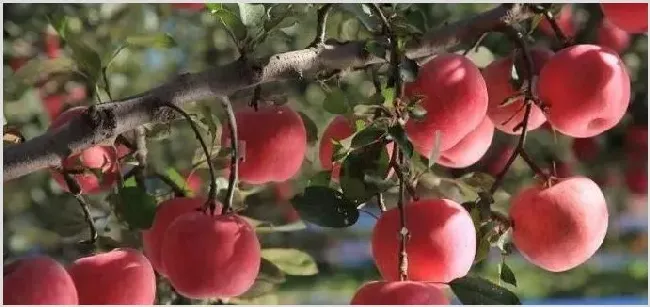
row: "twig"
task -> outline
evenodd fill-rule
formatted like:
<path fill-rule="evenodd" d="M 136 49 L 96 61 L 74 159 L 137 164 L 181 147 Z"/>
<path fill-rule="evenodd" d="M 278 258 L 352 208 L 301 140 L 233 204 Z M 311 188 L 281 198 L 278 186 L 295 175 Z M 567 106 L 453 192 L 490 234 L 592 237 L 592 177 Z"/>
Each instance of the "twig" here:
<path fill-rule="evenodd" d="M 198 139 L 206 157 L 208 157 L 206 162 L 208 166 L 209 171 L 211 180 L 210 186 L 210 190 L 208 195 L 208 199 L 205 205 L 204 209 L 209 210 L 212 215 L 216 207 L 216 188 L 217 190 L 216 181 L 216 175 L 212 164 L 209 158 L 210 157 L 208 148 L 205 141 L 201 135 L 199 129 L 196 125 L 192 119 L 190 115 L 180 108 L 172 103 L 166 103 L 165 105 L 171 108 L 175 111 L 183 116 L 187 120 L 191 127 L 194 132 L 196 138 Z"/>
<path fill-rule="evenodd" d="M 565 48 L 571 44 L 571 40 L 564 34 L 562 30 L 559 26 L 554 18 L 553 14 L 548 10 L 544 11 L 544 16 L 551 26 L 556 36 L 556 37 Z"/>
<path fill-rule="evenodd" d="M 140 126 L 135 130 L 136 138 L 136 146 L 135 157 L 139 164 L 134 168 L 135 172 L 135 177 L 137 184 L 140 188 L 145 189 L 145 173 L 147 166 L 147 159 L 146 159 L 148 151 L 146 141 L 146 132 L 144 126 Z"/>
<path fill-rule="evenodd" d="M 330 12 L 333 7 L 333 3 L 327 3 L 318 9 L 317 14 L 317 23 L 316 36 L 314 40 L 309 44 L 308 48 L 313 48 L 323 44 L 325 40 L 326 28 L 327 19 Z"/>
<path fill-rule="evenodd" d="M 225 200 L 222 210 L 222 214 L 226 214 L 231 207 L 234 195 L 235 188 L 238 180 L 238 166 L 239 162 L 238 141 L 237 122 L 232 106 L 228 97 L 224 96 L 221 100 L 224 108 L 228 116 L 228 125 L 230 134 L 231 158 L 229 180 L 229 182 Z"/>
<path fill-rule="evenodd" d="M 519 154 L 522 158 L 535 173 L 536 174 L 546 181 L 549 179 L 547 174 L 533 161 L 526 151 L 522 148 L 519 152 Z"/>
<path fill-rule="evenodd" d="M 97 231 L 91 216 L 88 205 L 84 199 L 81 194 L 81 189 L 79 185 L 74 178 L 64 170 L 60 171 L 63 176 L 67 186 L 70 194 L 74 196 L 81 208 L 84 214 L 84 219 L 89 228 L 90 234 L 90 239 L 81 241 L 80 244 L 95 244 L 98 236 Z"/>
<path fill-rule="evenodd" d="M 400 229 L 399 233 L 400 237 L 400 247 L 398 257 L 399 263 L 398 272 L 400 281 L 405 281 L 408 277 L 408 264 L 407 243 L 409 235 L 409 231 L 407 227 L 406 213 L 404 206 L 404 190 L 405 182 L 402 178 L 399 181 L 399 193 L 397 206 L 400 214 Z M 403 159 L 398 147 L 398 160 L 401 165 Z"/>

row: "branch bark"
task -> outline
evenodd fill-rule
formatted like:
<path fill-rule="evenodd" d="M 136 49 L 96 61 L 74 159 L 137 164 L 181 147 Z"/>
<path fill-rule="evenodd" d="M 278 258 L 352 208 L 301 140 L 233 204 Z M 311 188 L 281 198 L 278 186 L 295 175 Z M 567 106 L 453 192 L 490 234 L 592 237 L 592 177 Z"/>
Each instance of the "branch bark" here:
<path fill-rule="evenodd" d="M 4 148 L 3 176 L 5 181 L 20 177 L 44 168 L 58 166 L 63 158 L 93 145 L 110 143 L 121 133 L 135 129 L 147 123 L 161 123 L 168 122 L 177 118 L 172 109 L 165 105 L 167 101 L 179 107 L 192 101 L 227 95 L 265 83 L 300 78 L 313 78 L 318 72 L 332 70 L 343 70 L 360 67 L 385 61 L 368 53 L 365 49 L 365 41 L 353 41 L 339 44 L 325 44 L 318 47 L 281 53 L 259 62 L 251 62 L 237 61 L 201 72 L 181 74 L 168 82 L 139 95 L 97 105 L 90 108 L 87 113 L 63 126 L 23 143 Z M 525 4 L 505 4 L 472 17 L 449 24 L 424 35 L 419 41 L 410 43 L 405 54 L 412 59 L 427 57 L 449 51 L 454 51 L 460 48 L 460 44 L 473 42 L 483 33 L 500 30 L 509 25 L 533 17 L 533 12 Z"/>

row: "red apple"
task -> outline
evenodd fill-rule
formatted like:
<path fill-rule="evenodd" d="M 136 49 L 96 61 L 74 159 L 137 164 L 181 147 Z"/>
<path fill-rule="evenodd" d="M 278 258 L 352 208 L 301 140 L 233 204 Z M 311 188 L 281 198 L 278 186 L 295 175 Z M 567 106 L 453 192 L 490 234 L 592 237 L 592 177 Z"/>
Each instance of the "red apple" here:
<path fill-rule="evenodd" d="M 350 304 L 353 305 L 449 305 L 449 301 L 442 289 L 443 285 L 434 283 L 407 281 L 373 281 L 365 284 L 357 290 Z"/>
<path fill-rule="evenodd" d="M 491 120 L 487 116 L 478 127 L 463 138 L 458 144 L 447 150 L 442 151 L 439 159 L 437 163 L 444 166 L 452 168 L 462 168 L 467 167 L 479 161 L 485 154 L 491 145 L 494 132 L 494 126 Z"/>
<path fill-rule="evenodd" d="M 647 33 L 648 23 L 648 3 L 601 3 L 601 8 L 605 17 L 611 21 L 614 24 L 623 30 L 629 33 Z"/>
<path fill-rule="evenodd" d="M 629 47 L 630 43 L 630 35 L 610 22 L 608 20 L 604 19 L 598 28 L 597 33 L 597 38 L 596 40 L 598 45 L 609 48 L 619 53 L 621 53 Z"/>
<path fill-rule="evenodd" d="M 556 23 L 564 35 L 569 37 L 573 37 L 576 33 L 576 28 L 575 23 L 573 19 L 572 12 L 572 4 L 564 4 L 559 13 L 555 17 Z M 550 23 L 544 18 L 539 25 L 539 29 L 547 35 L 552 36 L 556 35 Z"/>

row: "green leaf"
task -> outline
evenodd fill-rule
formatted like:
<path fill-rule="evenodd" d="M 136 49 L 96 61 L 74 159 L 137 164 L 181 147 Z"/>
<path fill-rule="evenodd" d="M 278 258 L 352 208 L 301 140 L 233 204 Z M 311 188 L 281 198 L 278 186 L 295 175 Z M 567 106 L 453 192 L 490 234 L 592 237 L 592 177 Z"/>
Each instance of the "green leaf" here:
<path fill-rule="evenodd" d="M 318 186 L 329 187 L 329 185 L 331 181 L 331 171 L 329 170 L 324 170 L 319 172 L 314 175 L 309 179 L 308 184 L 310 186 Z"/>
<path fill-rule="evenodd" d="M 294 16 L 293 8 L 292 4 L 275 4 L 269 8 L 267 13 L 268 17 L 264 24 L 264 29 L 266 32 L 270 32 L 274 30 L 289 27 L 296 23 L 298 20 L 298 18 Z"/>
<path fill-rule="evenodd" d="M 135 229 L 147 229 L 151 227 L 156 211 L 157 206 L 155 198 L 151 195 L 148 194 L 143 190 L 137 187 L 133 186 L 129 183 L 125 182 L 125 186 L 119 189 L 119 199 L 120 201 L 117 207 L 117 214 L 127 222 L 129 226 Z"/>
<path fill-rule="evenodd" d="M 135 48 L 146 48 L 167 49 L 172 48 L 177 46 L 177 44 L 173 37 L 168 33 L 159 33 L 153 34 L 149 33 L 147 34 L 130 36 L 126 38 L 126 43 L 128 47 Z"/>
<path fill-rule="evenodd" d="M 220 4 L 213 5 L 209 5 L 209 8 L 212 15 L 216 17 L 219 22 L 224 26 L 233 39 L 237 44 L 245 39 L 247 35 L 247 30 L 245 26 L 236 14 L 227 9 Z"/>
<path fill-rule="evenodd" d="M 371 54 L 376 56 L 382 59 L 386 59 L 387 51 L 387 50 L 386 46 L 374 40 L 370 40 L 366 42 L 364 49 Z"/>
<path fill-rule="evenodd" d="M 516 287 L 517 285 L 516 277 L 515 277 L 514 273 L 505 262 L 506 261 L 502 261 L 499 265 L 498 270 L 499 268 L 499 275 L 501 280 L 512 285 Z"/>
<path fill-rule="evenodd" d="M 464 175 L 462 178 L 461 176 L 461 181 L 466 184 L 476 189 L 485 191 L 489 191 L 495 181 L 495 179 L 493 176 L 486 173 L 478 172 L 475 172 Z"/>
<path fill-rule="evenodd" d="M 356 133 L 352 140 L 351 145 L 354 148 L 364 147 L 376 142 L 382 138 L 386 133 L 386 131 L 375 127 L 371 126 Z"/>
<path fill-rule="evenodd" d="M 388 187 L 381 181 L 388 175 L 390 158 L 385 146 L 379 142 L 374 144 L 357 149 L 349 154 L 341 166 L 340 181 L 341 188 L 345 196 L 349 199 L 356 202 L 357 204 L 364 203 L 378 193 L 383 192 L 393 184 L 388 184 Z"/>
<path fill-rule="evenodd" d="M 365 5 L 356 3 L 341 3 L 338 7 L 353 14 L 364 26 L 369 32 L 374 33 L 378 32 L 382 28 L 378 18 L 372 14 L 372 13 Z"/>
<path fill-rule="evenodd" d="M 91 84 L 96 84 L 102 69 L 101 59 L 98 53 L 93 49 L 81 41 L 73 39 L 68 39 L 67 42 L 73 53 L 73 57 L 78 66 L 86 76 L 89 80 Z"/>
<path fill-rule="evenodd" d="M 438 160 L 442 153 L 440 149 L 441 138 L 442 132 L 438 130 L 437 129 L 434 133 L 434 142 L 432 150 L 430 155 L 428 159 L 428 168 L 431 169 L 435 164 Z"/>
<path fill-rule="evenodd" d="M 61 8 L 57 8 L 53 12 L 46 15 L 48 21 L 56 31 L 61 38 L 65 40 L 68 28 L 68 17 L 63 14 Z"/>
<path fill-rule="evenodd" d="M 338 89 L 335 89 L 328 94 L 323 103 L 324 108 L 328 113 L 335 114 L 346 114 L 350 108 L 349 104 L 348 99 L 342 91 Z"/>
<path fill-rule="evenodd" d="M 359 217 L 359 213 L 354 203 L 346 198 L 341 192 L 326 187 L 316 186 L 308 186 L 302 194 L 298 194 L 291 199 L 292 204 L 303 220 L 325 227 L 343 228 L 355 224 Z"/>
<path fill-rule="evenodd" d="M 308 254 L 297 249 L 273 248 L 262 249 L 262 258 L 267 260 L 272 263 L 288 275 L 293 275 L 306 276 L 318 274 L 318 269 L 315 260 Z"/>
<path fill-rule="evenodd" d="M 184 194 L 190 196 L 194 196 L 192 190 L 188 187 L 186 178 L 185 178 L 174 169 L 175 168 L 169 167 L 165 172 L 165 173 L 169 179 L 170 179 L 179 187 L 186 193 Z"/>
<path fill-rule="evenodd" d="M 29 61 L 26 65 L 22 67 L 15 73 L 15 77 L 30 85 L 36 84 L 41 78 L 52 74 L 70 72 L 78 70 L 74 60 L 66 57 L 58 57 L 60 58 L 48 59 L 36 58 Z"/>
<path fill-rule="evenodd" d="M 418 70 L 419 68 L 416 62 L 413 60 L 406 58 L 405 58 L 400 62 L 399 66 L 400 76 L 405 82 L 412 82 L 416 80 L 418 74 Z"/>
<path fill-rule="evenodd" d="M 396 125 L 389 128 L 388 132 L 393 138 L 402 151 L 403 154 L 406 159 L 410 159 L 413 155 L 414 151 L 413 145 L 408 138 L 405 131 L 403 127 L 399 125 Z"/>
<path fill-rule="evenodd" d="M 382 89 L 381 94 L 382 95 L 384 99 L 384 103 L 382 103 L 386 106 L 392 107 L 394 101 L 396 97 L 395 96 L 395 89 L 391 87 L 384 86 Z"/>
<path fill-rule="evenodd" d="M 467 305 L 520 305 L 521 303 L 518 297 L 512 292 L 505 288 L 499 286 L 483 278 L 474 276 L 467 276 L 451 281 L 449 284 L 451 288 L 462 304 Z"/>
<path fill-rule="evenodd" d="M 261 259 L 260 271 L 256 279 L 262 279 L 270 282 L 276 284 L 282 283 L 286 281 L 286 277 L 280 268 L 270 261 L 266 259 L 262 258 Z"/>
<path fill-rule="evenodd" d="M 305 128 L 307 135 L 307 141 L 308 145 L 312 146 L 316 144 L 318 141 L 318 128 L 316 124 L 304 113 L 302 112 L 298 112 L 302 119 L 303 124 Z"/>
<path fill-rule="evenodd" d="M 254 27 L 262 26 L 262 25 L 266 19 L 266 12 L 265 8 L 263 4 L 242 3 L 238 3 L 239 12 L 240 14 L 242 23 L 247 27 L 251 28 Z"/>

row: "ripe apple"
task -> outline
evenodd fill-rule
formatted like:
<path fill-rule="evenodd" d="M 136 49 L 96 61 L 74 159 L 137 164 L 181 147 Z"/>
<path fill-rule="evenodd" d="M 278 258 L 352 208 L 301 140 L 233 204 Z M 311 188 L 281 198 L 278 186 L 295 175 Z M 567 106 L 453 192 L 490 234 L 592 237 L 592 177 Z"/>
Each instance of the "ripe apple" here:
<path fill-rule="evenodd" d="M 486 116 L 488 101 L 488 94 L 485 82 L 478 68 L 466 57 L 456 54 L 442 54 L 424 64 L 420 69 L 416 81 L 405 85 L 405 94 L 414 99 L 418 97 L 423 98 L 422 105 L 427 112 L 424 119 L 420 120 L 411 119 L 406 124 L 406 131 L 417 152 L 424 156 L 429 157 L 433 148 L 437 130 L 440 134 L 440 151 L 449 149 L 458 143 L 481 123 Z"/>
<path fill-rule="evenodd" d="M 647 33 L 648 23 L 648 3 L 600 3 L 604 16 L 621 29 L 630 33 Z"/>
<path fill-rule="evenodd" d="M 373 281 L 365 284 L 357 290 L 350 304 L 353 305 L 449 305 L 449 301 L 442 289 L 443 285 L 434 283 L 410 281 Z"/>
<path fill-rule="evenodd" d="M 596 40 L 598 45 L 609 48 L 619 53 L 621 53 L 629 47 L 630 43 L 630 35 L 626 32 L 610 22 L 606 19 L 603 19 L 597 30 L 597 38 Z"/>
<path fill-rule="evenodd" d="M 592 137 L 612 128 L 621 120 L 627 109 L 630 98 L 630 79 L 625 65 L 616 52 L 610 49 L 594 45 L 576 45 L 564 49 L 555 54 L 541 70 L 539 82 L 539 95 L 541 99 L 549 108 L 547 118 L 555 129 L 566 135 L 578 138 Z"/>
<path fill-rule="evenodd" d="M 244 157 L 239 166 L 239 177 L 242 182 L 253 184 L 262 184 L 270 182 L 281 182 L 289 179 L 298 173 L 302 164 L 307 149 L 307 134 L 300 115 L 288 106 L 261 106 L 258 111 L 248 108 L 244 108 L 235 112 L 237 122 L 238 136 L 240 143 L 244 143 L 243 149 Z M 225 126 L 222 136 L 222 143 L 223 147 L 229 147 L 230 141 L 229 128 Z"/>
<path fill-rule="evenodd" d="M 575 23 L 573 19 L 572 12 L 572 4 L 564 4 L 559 13 L 555 17 L 556 23 L 564 35 L 569 37 L 573 37 L 576 33 L 576 28 Z M 539 25 L 539 29 L 544 33 L 549 36 L 554 36 L 555 33 L 550 23 L 544 17 Z"/>
<path fill-rule="evenodd" d="M 410 236 L 407 243 L 408 263 L 408 280 L 446 283 L 452 280 L 466 275 L 472 265 L 476 249 L 476 237 L 474 225 L 468 212 L 456 202 L 445 199 L 424 199 L 405 205 L 405 211 L 407 218 L 407 226 Z M 387 281 L 399 281 L 398 266 L 398 253 L 400 249 L 400 218 L 398 209 L 394 208 L 383 213 L 374 227 L 372 237 L 372 253 L 376 264 L 383 278 Z"/>
<path fill-rule="evenodd" d="M 514 55 L 513 55 L 494 61 L 483 69 L 482 73 L 488 89 L 489 103 L 487 113 L 497 129 L 509 134 L 520 134 L 522 129 L 512 130 L 523 121 L 525 111 L 523 99 L 519 99 L 508 105 L 501 105 L 506 99 L 513 96 L 519 92 L 510 81 Z M 553 56 L 553 52 L 547 49 L 535 48 L 530 51 L 534 66 L 534 74 L 538 75 L 541 69 L 549 59 Z M 546 121 L 546 118 L 538 106 L 533 105 L 529 119 L 527 129 L 529 132 L 538 128 Z"/>
<path fill-rule="evenodd" d="M 462 168 L 470 166 L 480 160 L 485 154 L 491 145 L 494 132 L 494 126 L 491 120 L 487 117 L 485 117 L 481 124 L 473 131 L 467 135 L 457 144 L 448 150 L 442 151 L 437 163 L 450 168 Z"/>
<path fill-rule="evenodd" d="M 509 213 L 513 223 L 513 241 L 516 248 L 532 263 L 548 271 L 555 272 L 562 272 L 574 268 L 588 260 L 602 245 L 608 227 L 608 211 L 604 196 L 598 185 L 588 178 L 580 177 L 571 177 L 560 181 L 550 187 L 534 186 L 526 188 L 513 197 Z"/>
<path fill-rule="evenodd" d="M 53 259 L 45 256 L 36 256 L 38 257 L 24 258 L 8 264 L 4 265 L 3 288 L 3 303 L 9 305 L 75 305 L 79 304 L 77 292 L 74 282 L 63 266 Z"/>

